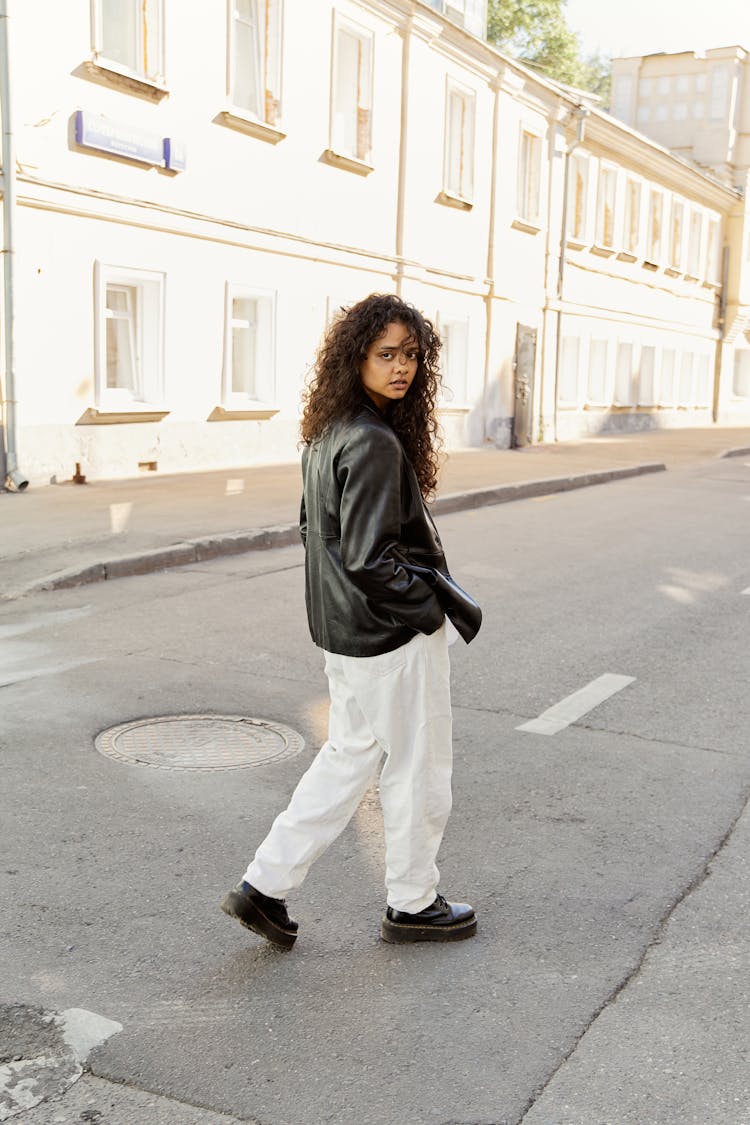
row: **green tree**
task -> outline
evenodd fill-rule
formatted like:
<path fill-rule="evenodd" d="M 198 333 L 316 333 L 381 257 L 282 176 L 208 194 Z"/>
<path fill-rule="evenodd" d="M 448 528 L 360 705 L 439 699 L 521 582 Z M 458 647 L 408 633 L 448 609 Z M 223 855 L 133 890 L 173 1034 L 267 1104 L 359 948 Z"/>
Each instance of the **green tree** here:
<path fill-rule="evenodd" d="M 601 55 L 582 57 L 579 37 L 567 24 L 564 0 L 488 0 L 488 40 L 507 53 L 538 70 L 544 75 L 563 83 L 591 91 L 599 96 L 606 106 L 609 95 L 611 60 Z"/>

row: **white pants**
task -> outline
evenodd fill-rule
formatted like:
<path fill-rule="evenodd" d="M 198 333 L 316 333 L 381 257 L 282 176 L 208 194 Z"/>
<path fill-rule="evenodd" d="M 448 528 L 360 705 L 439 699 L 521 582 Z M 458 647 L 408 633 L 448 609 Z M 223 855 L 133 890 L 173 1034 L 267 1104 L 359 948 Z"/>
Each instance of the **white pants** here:
<path fill-rule="evenodd" d="M 301 884 L 312 864 L 344 829 L 365 793 L 383 753 L 387 756 L 379 782 L 385 829 L 387 903 L 394 908 L 416 914 L 434 901 L 440 876 L 435 861 L 451 807 L 452 731 L 447 630 L 445 625 L 431 636 L 419 634 L 399 649 L 375 657 L 357 658 L 325 653 L 330 695 L 329 738 L 299 783 L 286 810 L 278 816 L 243 878 L 264 894 L 281 899 Z"/>

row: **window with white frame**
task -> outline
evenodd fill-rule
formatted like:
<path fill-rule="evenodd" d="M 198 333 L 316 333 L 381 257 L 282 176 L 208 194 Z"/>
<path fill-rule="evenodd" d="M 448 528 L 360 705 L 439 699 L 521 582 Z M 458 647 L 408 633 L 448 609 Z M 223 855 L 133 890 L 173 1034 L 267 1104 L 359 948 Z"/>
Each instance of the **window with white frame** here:
<path fill-rule="evenodd" d="M 617 347 L 614 393 L 614 403 L 618 406 L 633 406 L 633 346 L 631 342 L 625 341 L 619 341 Z"/>
<path fill-rule="evenodd" d="M 678 94 L 684 94 L 689 92 L 690 84 L 690 79 L 688 75 L 678 75 L 675 80 L 675 89 Z"/>
<path fill-rule="evenodd" d="M 231 104 L 261 122 L 275 127 L 280 117 L 281 72 L 282 0 L 228 0 L 229 26 L 229 97 Z"/>
<path fill-rule="evenodd" d="M 684 102 L 676 102 L 673 107 L 673 116 L 675 121 L 685 121 L 688 117 L 688 105 Z"/>
<path fill-rule="evenodd" d="M 691 277 L 696 278 L 700 276 L 700 272 L 703 219 L 702 212 L 692 209 L 690 216 L 688 243 L 687 272 Z"/>
<path fill-rule="evenodd" d="M 615 215 L 617 176 L 616 168 L 605 165 L 600 166 L 597 200 L 596 241 L 599 246 L 606 248 L 614 248 L 615 234 Z"/>
<path fill-rule="evenodd" d="M 372 32 L 341 17 L 335 12 L 333 59 L 333 76 L 331 101 L 330 148 L 337 154 L 365 162 L 371 158 L 371 124 L 374 42 L 374 36 Z"/>
<path fill-rule="evenodd" d="M 517 190 L 517 212 L 519 218 L 531 224 L 538 224 L 540 216 L 540 193 L 542 144 L 541 137 L 522 127 L 520 136 Z"/>
<path fill-rule="evenodd" d="M 710 356 L 704 353 L 700 353 L 696 358 L 695 385 L 695 397 L 696 405 L 703 407 L 711 406 L 712 394 Z"/>
<path fill-rule="evenodd" d="M 611 397 L 608 375 L 608 341 L 604 339 L 591 339 L 589 349 L 587 380 L 587 392 L 586 397 L 589 404 L 601 406 L 609 404 Z"/>
<path fill-rule="evenodd" d="M 682 270 L 684 254 L 684 218 L 685 210 L 684 203 L 673 196 L 671 210 L 669 254 L 670 266 L 675 270 Z"/>
<path fill-rule="evenodd" d="M 732 390 L 734 396 L 745 398 L 750 397 L 750 348 L 746 347 L 740 347 L 735 349 L 734 356 L 734 365 Z"/>
<path fill-rule="evenodd" d="M 668 107 L 666 103 L 661 103 L 656 106 L 655 115 L 656 122 L 663 122 L 667 120 L 668 116 Z"/>
<path fill-rule="evenodd" d="M 443 386 L 446 392 L 445 399 L 447 404 L 465 404 L 468 400 L 469 322 L 467 318 L 439 316 L 438 321 L 439 332 L 442 339 L 442 345 L 440 354 Z"/>
<path fill-rule="evenodd" d="M 656 350 L 654 346 L 646 345 L 641 347 L 638 377 L 638 405 L 651 406 L 656 402 L 655 354 Z"/>
<path fill-rule="evenodd" d="M 663 193 L 652 189 L 650 194 L 647 245 L 647 257 L 651 263 L 660 263 L 662 256 L 664 197 Z"/>
<path fill-rule="evenodd" d="M 694 400 L 693 381 L 693 377 L 694 357 L 692 351 L 684 351 L 681 356 L 679 377 L 678 394 L 678 404 L 683 407 L 688 407 L 692 405 Z"/>
<path fill-rule="evenodd" d="M 96 406 L 102 413 L 143 409 L 148 405 L 159 406 L 163 399 L 163 313 L 164 275 L 158 272 L 122 268 L 98 262 L 95 267 L 95 317 L 96 335 L 95 362 Z"/>
<path fill-rule="evenodd" d="M 706 88 L 706 73 L 700 73 L 695 76 L 695 92 L 705 92 Z"/>
<path fill-rule="evenodd" d="M 634 255 L 638 255 L 640 246 L 641 204 L 642 186 L 640 182 L 629 177 L 626 182 L 625 195 L 625 204 L 623 242 L 625 250 Z"/>
<path fill-rule="evenodd" d="M 473 196 L 475 109 L 476 96 L 474 92 L 459 85 L 448 78 L 446 92 L 444 169 L 443 182 L 443 190 L 447 194 L 463 200 L 470 200 Z"/>
<path fill-rule="evenodd" d="M 701 121 L 705 116 L 705 103 L 701 100 L 693 102 L 692 110 L 694 118 Z"/>
<path fill-rule="evenodd" d="M 651 78 L 640 78 L 638 85 L 639 96 L 643 98 L 651 98 L 653 91 L 653 82 Z"/>
<path fill-rule="evenodd" d="M 574 154 L 570 159 L 568 193 L 567 230 L 568 238 L 582 242 L 586 240 L 588 183 L 589 157 L 581 154 Z"/>
<path fill-rule="evenodd" d="M 97 57 L 153 82 L 162 82 L 164 71 L 164 0 L 94 0 L 93 6 L 95 50 Z"/>
<path fill-rule="evenodd" d="M 651 119 L 651 108 L 647 105 L 642 105 L 638 107 L 637 114 L 637 121 L 639 125 L 647 124 Z"/>
<path fill-rule="evenodd" d="M 708 222 L 706 245 L 706 254 L 705 277 L 708 282 L 717 283 L 720 276 L 720 246 L 719 242 L 720 224 L 718 219 L 712 218 Z"/>
<path fill-rule="evenodd" d="M 667 95 L 670 91 L 670 78 L 667 76 L 660 76 L 657 81 L 657 93 L 660 95 Z"/>
<path fill-rule="evenodd" d="M 580 397 L 580 341 L 578 337 L 566 335 L 562 338 L 560 370 L 558 388 L 558 402 L 562 405 L 574 406 L 578 404 Z"/>
<path fill-rule="evenodd" d="M 223 393 L 223 405 L 228 408 L 241 408 L 251 403 L 273 403 L 276 393 L 275 380 L 274 317 L 275 296 L 272 292 L 228 283 L 226 288 Z"/>
<path fill-rule="evenodd" d="M 675 348 L 664 348 L 661 355 L 661 366 L 659 384 L 659 404 L 665 407 L 674 407 L 678 399 L 678 389 L 677 382 L 678 372 Z"/>

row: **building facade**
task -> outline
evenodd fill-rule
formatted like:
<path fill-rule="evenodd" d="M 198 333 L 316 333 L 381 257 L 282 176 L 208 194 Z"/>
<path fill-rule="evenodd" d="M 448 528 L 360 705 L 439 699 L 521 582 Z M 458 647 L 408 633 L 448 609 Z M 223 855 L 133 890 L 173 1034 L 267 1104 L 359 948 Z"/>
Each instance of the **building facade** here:
<path fill-rule="evenodd" d="M 738 339 L 727 332 L 748 311 L 745 207 L 738 191 L 503 56 L 472 32 L 484 24 L 481 0 L 215 0 L 209 7 L 192 0 L 78 0 L 25 4 L 3 3 L 11 58 L 5 112 L 15 151 L 15 175 L 5 167 L 3 203 L 13 222 L 13 319 L 5 325 L 4 400 L 13 398 L 19 465 L 33 482 L 70 479 L 76 464 L 91 478 L 228 467 L 296 458 L 300 392 L 321 335 L 337 309 L 373 291 L 396 291 L 436 320 L 444 340 L 442 420 L 449 446 L 522 444 L 613 429 L 750 421 L 750 388 L 735 371 Z M 12 361 L 14 393 L 6 389 Z"/>

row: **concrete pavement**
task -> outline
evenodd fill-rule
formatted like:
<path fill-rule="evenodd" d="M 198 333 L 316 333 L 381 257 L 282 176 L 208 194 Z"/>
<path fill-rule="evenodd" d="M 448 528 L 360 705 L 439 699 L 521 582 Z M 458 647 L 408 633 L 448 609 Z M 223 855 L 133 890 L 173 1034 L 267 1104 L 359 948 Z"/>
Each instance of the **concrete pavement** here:
<path fill-rule="evenodd" d="M 51 485 L 17 494 L 0 492 L 0 600 L 10 599 L 40 588 L 57 588 L 147 572 L 224 555 L 296 543 L 300 487 L 299 465 L 280 464 L 180 475 Z M 664 468 L 673 469 L 710 461 L 727 452 L 750 451 L 750 429 L 711 428 L 707 429 L 657 430 L 504 451 L 490 449 L 451 452 L 443 469 L 435 511 L 441 513 L 577 488 Z"/>

